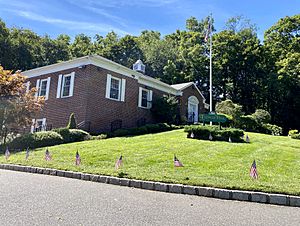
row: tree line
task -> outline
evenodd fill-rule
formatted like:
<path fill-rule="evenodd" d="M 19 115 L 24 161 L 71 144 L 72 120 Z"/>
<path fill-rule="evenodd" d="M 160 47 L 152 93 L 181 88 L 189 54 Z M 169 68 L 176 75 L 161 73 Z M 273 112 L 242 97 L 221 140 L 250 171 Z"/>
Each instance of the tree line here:
<path fill-rule="evenodd" d="M 234 102 L 241 105 L 245 114 L 252 114 L 257 109 L 263 109 L 270 112 L 272 123 L 282 126 L 286 132 L 290 128 L 300 128 L 300 14 L 282 18 L 265 32 L 263 43 L 259 40 L 255 26 L 248 20 L 242 17 L 235 17 L 228 20 L 224 29 L 216 32 L 213 26 L 213 93 L 214 105 L 221 100 L 230 99 Z M 5 69 L 16 70 L 25 70 L 68 60 L 74 58 L 92 54 L 97 54 L 128 67 L 132 67 L 133 63 L 140 58 L 146 65 L 146 74 L 171 84 L 194 81 L 208 100 L 209 98 L 209 69 L 208 46 L 204 39 L 209 18 L 198 19 L 193 16 L 186 21 L 186 28 L 164 36 L 157 31 L 144 30 L 139 36 L 128 35 L 121 37 L 112 31 L 103 36 L 96 34 L 94 38 L 83 34 L 77 34 L 73 41 L 68 35 L 62 34 L 54 39 L 47 35 L 41 36 L 30 30 L 15 27 L 9 29 L 0 18 L 0 63 Z"/>

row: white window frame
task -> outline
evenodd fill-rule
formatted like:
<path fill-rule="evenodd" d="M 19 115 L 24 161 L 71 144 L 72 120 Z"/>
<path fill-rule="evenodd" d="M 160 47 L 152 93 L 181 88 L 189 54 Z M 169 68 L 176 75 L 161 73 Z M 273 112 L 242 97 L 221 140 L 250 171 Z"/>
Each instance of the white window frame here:
<path fill-rule="evenodd" d="M 152 101 L 153 91 L 148 89 L 142 88 L 144 87 L 139 87 L 139 94 L 138 107 L 146 109 L 151 109 L 152 105 Z M 145 91 L 147 92 L 147 107 L 142 106 L 142 92 Z"/>
<path fill-rule="evenodd" d="M 71 72 L 73 73 L 65 74 L 60 74 L 58 79 L 57 94 L 57 98 L 66 98 L 71 97 L 73 96 L 74 88 L 75 72 Z M 72 78 L 70 80 L 69 94 L 68 96 L 64 96 L 63 93 L 65 81 L 65 79 L 68 77 Z"/>
<path fill-rule="evenodd" d="M 107 74 L 106 92 L 105 98 L 106 96 L 106 98 L 111 100 L 124 102 L 125 100 L 125 93 L 126 81 L 125 79 L 121 79 L 110 75 L 111 74 Z M 111 87 L 112 79 L 117 80 L 119 83 L 118 98 L 111 98 L 110 95 L 111 91 Z"/>
<path fill-rule="evenodd" d="M 36 82 L 36 91 L 37 89 L 35 96 L 37 97 L 41 97 L 41 86 L 42 82 L 46 81 L 46 91 L 45 95 L 43 95 L 45 98 L 45 100 L 48 100 L 49 96 L 50 85 L 51 77 L 49 77 L 45 79 L 38 79 Z M 29 90 L 29 85 L 28 87 L 28 92 Z M 30 83 L 29 84 L 30 86 Z"/>
<path fill-rule="evenodd" d="M 46 118 L 41 118 L 39 119 L 32 119 L 31 132 L 32 133 L 36 131 L 37 125 L 38 122 L 42 122 L 42 129 L 39 131 L 45 131 L 46 129 Z"/>

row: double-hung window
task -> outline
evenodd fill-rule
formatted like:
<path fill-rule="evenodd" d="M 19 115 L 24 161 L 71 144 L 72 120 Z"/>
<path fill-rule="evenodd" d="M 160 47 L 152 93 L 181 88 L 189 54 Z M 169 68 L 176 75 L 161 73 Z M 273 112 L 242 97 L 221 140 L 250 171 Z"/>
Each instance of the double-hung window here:
<path fill-rule="evenodd" d="M 151 90 L 146 89 L 141 87 L 139 87 L 139 97 L 138 106 L 142 108 L 150 109 L 152 106 L 152 99 L 153 91 Z"/>
<path fill-rule="evenodd" d="M 36 97 L 41 96 L 41 97 L 45 97 L 45 100 L 47 100 L 49 96 L 50 84 L 51 77 L 46 78 L 48 79 L 38 79 L 36 83 L 36 88 L 37 92 L 36 93 Z M 29 91 L 29 86 L 28 89 Z"/>
<path fill-rule="evenodd" d="M 74 85 L 75 73 L 76 72 L 73 72 L 69 74 L 59 75 L 58 81 L 57 94 L 57 98 L 64 98 L 73 96 Z"/>
<path fill-rule="evenodd" d="M 106 98 L 118 101 L 125 101 L 125 89 L 126 81 L 127 80 L 114 77 L 109 74 L 107 75 L 106 94 Z"/>

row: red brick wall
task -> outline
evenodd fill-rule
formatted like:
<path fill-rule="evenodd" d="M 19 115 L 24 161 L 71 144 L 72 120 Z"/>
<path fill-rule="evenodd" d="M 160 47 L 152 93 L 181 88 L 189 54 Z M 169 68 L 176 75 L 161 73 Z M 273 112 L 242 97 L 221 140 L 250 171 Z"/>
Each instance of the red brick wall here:
<path fill-rule="evenodd" d="M 195 87 L 196 86 L 192 85 L 187 88 L 183 90 L 183 95 L 179 98 L 180 106 L 180 113 L 181 117 L 185 117 L 187 116 L 188 108 L 188 99 L 190 96 L 194 96 L 198 99 L 199 103 L 198 108 L 198 113 L 204 113 L 205 111 L 203 100 L 203 98 L 199 93 Z"/>
<path fill-rule="evenodd" d="M 88 78 L 86 75 L 85 69 L 74 68 L 70 69 L 53 73 L 31 78 L 29 79 L 30 83 L 30 88 L 36 87 L 36 81 L 39 79 L 43 79 L 51 77 L 49 93 L 49 98 L 45 102 L 43 110 L 38 114 L 36 118 L 46 118 L 47 125 L 51 125 L 55 128 L 62 127 L 66 126 L 71 113 L 74 112 L 76 117 L 77 123 L 85 120 L 87 105 L 87 96 L 85 91 Z M 74 71 L 75 72 L 74 89 L 73 96 L 64 98 L 56 98 L 58 82 L 58 78 L 60 74 L 68 74 Z"/>
<path fill-rule="evenodd" d="M 75 68 L 35 77 L 29 79 L 32 87 L 36 87 L 36 80 L 51 77 L 49 97 L 45 102 L 44 110 L 38 114 L 37 118 L 46 118 L 47 125 L 52 125 L 54 128 L 66 126 L 70 114 L 74 111 L 77 122 L 78 123 L 82 121 L 90 122 L 90 126 L 91 132 L 106 132 L 111 130 L 111 122 L 115 120 L 122 120 L 122 127 L 125 128 L 136 127 L 138 119 L 145 118 L 147 123 L 153 123 L 154 121 L 150 109 L 139 108 L 138 105 L 139 87 L 141 87 L 148 88 L 138 83 L 136 79 L 125 76 L 93 65 L 88 65 L 84 68 Z M 110 74 L 115 77 L 126 79 L 125 98 L 125 102 L 112 100 L 105 97 L 106 89 L 107 74 Z M 74 89 L 73 96 L 65 98 L 56 98 L 57 87 L 58 83 L 58 78 L 60 74 L 67 74 L 75 71 Z M 163 93 L 150 87 L 147 87 L 153 91 L 153 99 L 158 95 L 162 95 Z"/>

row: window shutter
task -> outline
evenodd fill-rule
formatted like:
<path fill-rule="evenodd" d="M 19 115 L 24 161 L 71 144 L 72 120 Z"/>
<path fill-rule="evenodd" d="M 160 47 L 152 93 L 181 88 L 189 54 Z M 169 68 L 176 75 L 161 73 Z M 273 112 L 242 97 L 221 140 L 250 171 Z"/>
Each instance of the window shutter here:
<path fill-rule="evenodd" d="M 35 126 L 35 119 L 32 119 L 31 132 L 32 134 L 34 132 Z"/>
<path fill-rule="evenodd" d="M 149 96 L 148 101 L 149 101 L 147 105 L 148 105 L 148 108 L 151 108 L 152 107 L 152 103 L 153 91 L 151 90 L 149 90 Z"/>
<path fill-rule="evenodd" d="M 51 77 L 48 77 L 47 80 L 46 93 L 45 100 L 48 100 L 49 96 L 50 84 Z"/>
<path fill-rule="evenodd" d="M 36 91 L 35 96 L 37 99 L 39 92 L 40 80 L 39 78 L 36 82 Z"/>
<path fill-rule="evenodd" d="M 106 89 L 106 96 L 105 94 L 106 98 L 110 98 L 110 94 L 111 80 L 111 75 L 109 74 L 107 74 L 107 78 Z"/>
<path fill-rule="evenodd" d="M 125 102 L 123 101 L 125 101 L 125 92 L 126 80 L 124 79 L 122 79 L 121 90 L 121 101 Z"/>
<path fill-rule="evenodd" d="M 58 80 L 57 93 L 56 98 L 60 98 L 61 96 L 61 89 L 62 83 L 61 85 L 62 81 L 62 74 L 60 74 Z"/>
<path fill-rule="evenodd" d="M 43 118 L 42 121 L 42 130 L 45 131 L 46 131 L 46 118 Z"/>
<path fill-rule="evenodd" d="M 139 91 L 138 102 L 138 107 L 142 107 L 142 87 L 139 87 Z"/>
<path fill-rule="evenodd" d="M 30 88 L 30 81 L 27 81 L 25 87 L 26 85 L 26 93 L 28 93 Z"/>
<path fill-rule="evenodd" d="M 69 96 L 73 96 L 74 84 L 75 76 L 75 72 L 72 72 L 71 74 L 70 87 L 70 91 Z"/>

